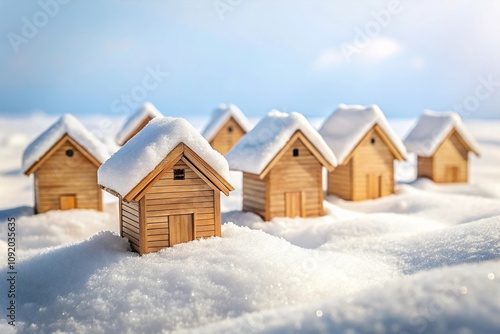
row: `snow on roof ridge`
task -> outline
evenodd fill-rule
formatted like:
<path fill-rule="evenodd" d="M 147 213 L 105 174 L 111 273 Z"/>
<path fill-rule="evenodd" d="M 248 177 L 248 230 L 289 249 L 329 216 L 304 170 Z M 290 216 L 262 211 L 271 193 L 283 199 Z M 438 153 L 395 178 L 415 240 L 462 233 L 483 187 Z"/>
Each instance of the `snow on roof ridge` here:
<path fill-rule="evenodd" d="M 355 104 L 353 105 L 339 104 L 337 108 L 325 121 L 319 130 L 319 132 L 323 137 L 336 156 L 340 165 L 346 159 L 359 142 L 374 125 L 378 125 L 384 132 L 404 158 L 406 158 L 406 149 L 400 138 L 397 135 L 388 122 L 384 114 L 378 105 L 372 104 L 365 106 Z"/>
<path fill-rule="evenodd" d="M 178 144 L 183 143 L 195 152 L 225 179 L 229 181 L 229 170 L 228 163 L 222 155 L 213 149 L 197 130 L 186 120 L 182 118 L 166 117 L 156 117 L 147 124 L 144 129 L 128 141 L 98 169 L 98 183 L 125 196 L 155 168 Z"/>
<path fill-rule="evenodd" d="M 116 142 L 121 145 L 130 134 L 140 125 L 142 121 L 148 117 L 154 118 L 157 117 L 162 117 L 163 115 L 156 107 L 153 103 L 147 101 L 136 111 L 129 116 L 126 120 L 121 128 L 118 132 L 116 136 Z"/>
<path fill-rule="evenodd" d="M 273 109 L 227 153 L 226 157 L 232 170 L 238 170 L 259 175 L 286 144 L 296 131 L 300 130 L 309 141 L 313 144 L 329 163 L 336 167 L 337 159 L 331 150 L 317 131 L 312 126 L 303 115 L 297 112 L 293 112 L 289 114 Z"/>
<path fill-rule="evenodd" d="M 220 103 L 216 109 L 212 113 L 211 119 L 205 128 L 202 132 L 202 134 L 209 142 L 213 139 L 220 129 L 227 121 L 232 116 L 238 124 L 242 127 L 245 132 L 247 132 L 251 129 L 251 125 L 249 121 L 239 107 L 234 104 L 228 104 Z"/>
<path fill-rule="evenodd" d="M 434 111 L 426 108 L 415 125 L 413 129 L 409 132 L 404 141 L 409 151 L 423 157 L 428 157 L 432 156 L 453 128 L 459 133 L 462 138 L 475 154 L 480 155 L 480 150 L 479 145 L 466 128 L 459 114 L 452 111 Z"/>
<path fill-rule="evenodd" d="M 23 154 L 23 160 L 22 164 L 23 172 L 25 172 L 45 155 L 64 135 L 68 135 L 85 149 L 90 154 L 97 160 L 102 163 L 110 156 L 104 144 L 97 139 L 79 120 L 69 113 L 64 114 L 46 130 L 31 142 L 25 150 Z"/>

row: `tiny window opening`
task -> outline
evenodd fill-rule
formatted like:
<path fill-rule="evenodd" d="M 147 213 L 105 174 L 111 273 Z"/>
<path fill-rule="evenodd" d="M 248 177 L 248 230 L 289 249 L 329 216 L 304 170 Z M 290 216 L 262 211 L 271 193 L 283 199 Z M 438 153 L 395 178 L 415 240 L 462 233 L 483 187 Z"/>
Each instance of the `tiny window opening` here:
<path fill-rule="evenodd" d="M 375 144 L 376 141 L 375 138 L 371 138 L 371 144 Z"/>
<path fill-rule="evenodd" d="M 71 157 L 75 156 L 74 155 L 74 151 L 71 149 L 69 149 L 65 151 L 66 155 L 66 156 Z"/>
<path fill-rule="evenodd" d="M 233 131 L 233 127 L 231 126 L 230 125 L 227 129 L 229 133 L 232 133 Z"/>
<path fill-rule="evenodd" d="M 293 155 L 294 157 L 298 157 L 299 155 L 299 149 L 298 148 L 294 148 L 293 151 Z"/>
<path fill-rule="evenodd" d="M 174 169 L 174 180 L 184 180 L 185 178 L 185 170 L 183 169 Z"/>

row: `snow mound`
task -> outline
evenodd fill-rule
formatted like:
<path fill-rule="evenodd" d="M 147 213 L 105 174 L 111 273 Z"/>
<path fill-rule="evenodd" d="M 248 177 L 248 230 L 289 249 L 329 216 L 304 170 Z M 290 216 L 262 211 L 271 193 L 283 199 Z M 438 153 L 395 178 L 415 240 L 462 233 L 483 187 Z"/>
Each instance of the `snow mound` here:
<path fill-rule="evenodd" d="M 424 157 L 428 157 L 432 156 L 452 130 L 455 129 L 470 148 L 476 155 L 480 155 L 480 149 L 478 144 L 474 138 L 466 128 L 458 114 L 454 112 L 437 112 L 429 110 L 425 110 L 415 126 L 407 136 L 404 142 L 407 147 L 408 151 L 415 153 L 420 156 Z"/>
<path fill-rule="evenodd" d="M 304 116 L 297 112 L 293 112 L 289 114 L 274 110 L 264 118 L 233 147 L 226 155 L 229 165 L 232 170 L 237 170 L 254 174 L 260 174 L 264 169 L 286 144 L 296 131 L 300 130 L 307 138 L 318 150 L 331 165 L 336 166 L 337 162 L 336 157 L 320 135 L 310 124 Z"/>
<path fill-rule="evenodd" d="M 213 149 L 201 134 L 185 119 L 168 117 L 157 117 L 149 122 L 144 128 L 106 161 L 98 170 L 98 183 L 117 192 L 122 196 L 126 195 L 156 167 L 178 144 L 183 143 L 195 152 L 224 178 L 229 181 L 229 172 L 228 163 L 222 155 Z"/>
<path fill-rule="evenodd" d="M 320 301 L 303 307 L 268 310 L 246 314 L 236 319 L 229 319 L 190 331 L 190 333 L 363 333 L 477 333 L 492 334 L 497 333 L 500 326 L 500 303 L 500 273 L 498 260 L 476 264 L 466 264 L 451 268 L 441 268 L 388 282 L 382 286 L 377 286 L 361 291 L 352 298 L 344 299 L 333 296 L 327 301 Z"/>
<path fill-rule="evenodd" d="M 226 223 L 223 227 L 224 238 L 210 238 L 183 244 L 141 257 L 129 251 L 126 240 L 107 232 L 101 233 L 82 243 L 53 250 L 32 258 L 19 264 L 19 272 L 24 273 L 19 278 L 19 284 L 27 291 L 18 297 L 19 330 L 23 331 L 46 332 L 84 332 L 103 333 L 134 332 L 149 333 L 204 326 L 209 323 L 265 309 L 296 305 L 318 301 L 330 297 L 344 297 L 354 294 L 362 288 L 397 277 L 391 269 L 380 263 L 340 253 L 322 253 L 296 247 L 283 240 L 262 232 Z M 0 296 L 0 301 L 5 301 L 6 296 Z"/>
<path fill-rule="evenodd" d="M 406 158 L 406 149 L 401 140 L 389 124 L 380 108 L 376 105 L 365 106 L 340 104 L 333 114 L 327 118 L 319 130 L 319 132 L 336 156 L 341 165 L 356 146 L 371 128 L 376 125 L 380 127 L 388 137 L 405 160 Z"/>
<path fill-rule="evenodd" d="M 105 161 L 110 156 L 104 145 L 73 116 L 70 114 L 64 114 L 51 126 L 31 143 L 24 152 L 22 160 L 22 169 L 24 173 L 32 166 L 65 135 L 68 135 L 79 144 L 101 163 Z"/>
<path fill-rule="evenodd" d="M 16 210 L 0 211 L 0 217 L 6 217 L 1 221 L 7 221 L 7 217 L 15 217 L 18 225 L 23 226 L 16 231 L 17 243 L 23 246 L 18 248 L 18 257 L 25 258 L 44 251 L 52 247 L 56 247 L 64 244 L 80 242 L 103 230 L 118 232 L 119 226 L 115 216 L 107 213 L 99 212 L 92 210 L 84 210 L 80 209 L 60 211 L 56 210 L 32 216 L 33 208 L 21 207 Z M 7 235 L 7 224 L 0 224 L 0 233 Z M 3 260 L 6 254 L 0 254 L 0 260 Z"/>
<path fill-rule="evenodd" d="M 148 118 L 163 117 L 163 114 L 150 102 L 145 102 L 141 108 L 134 113 L 127 119 L 122 127 L 119 131 L 116 136 L 116 141 L 119 145 L 123 145 L 125 141 L 130 135 L 142 122 Z"/>
<path fill-rule="evenodd" d="M 240 109 L 236 105 L 232 104 L 227 105 L 223 104 L 220 104 L 217 109 L 214 110 L 210 121 L 202 133 L 206 140 L 210 142 L 215 136 L 219 131 L 222 126 L 232 117 L 242 128 L 246 133 L 251 129 L 251 125 L 249 121 Z"/>

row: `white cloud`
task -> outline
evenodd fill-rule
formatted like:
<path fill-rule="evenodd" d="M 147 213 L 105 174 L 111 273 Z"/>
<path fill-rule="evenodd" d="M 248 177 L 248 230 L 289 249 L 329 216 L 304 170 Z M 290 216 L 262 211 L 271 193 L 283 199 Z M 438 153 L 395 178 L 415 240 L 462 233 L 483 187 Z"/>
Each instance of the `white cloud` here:
<path fill-rule="evenodd" d="M 339 48 L 328 48 L 321 52 L 317 58 L 314 61 L 312 65 L 313 69 L 317 71 L 325 71 L 330 70 L 346 61 L 345 57 L 344 57 Z"/>
<path fill-rule="evenodd" d="M 326 71 L 331 70 L 340 65 L 354 61 L 382 61 L 390 58 L 402 51 L 402 46 L 394 40 L 386 37 L 375 37 L 377 38 L 370 39 L 362 43 L 355 41 L 351 43 L 344 43 L 337 47 L 328 48 L 321 52 L 312 64 L 313 69 L 317 71 Z"/>
<path fill-rule="evenodd" d="M 373 39 L 367 44 L 366 48 L 361 49 L 360 58 L 375 60 L 382 60 L 390 58 L 399 53 L 402 49 L 399 43 L 392 39 L 384 37 L 378 37 Z"/>

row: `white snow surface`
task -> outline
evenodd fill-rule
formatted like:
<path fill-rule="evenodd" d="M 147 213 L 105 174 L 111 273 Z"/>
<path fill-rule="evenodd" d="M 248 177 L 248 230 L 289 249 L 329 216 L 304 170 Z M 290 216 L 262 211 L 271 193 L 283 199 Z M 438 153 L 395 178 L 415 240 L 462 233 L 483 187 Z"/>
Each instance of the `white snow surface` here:
<path fill-rule="evenodd" d="M 423 157 L 431 157 L 439 147 L 448 134 L 449 134 L 454 128 L 475 154 L 480 154 L 480 149 L 478 143 L 466 128 L 461 118 L 457 113 L 449 111 L 447 112 L 438 112 L 429 110 L 425 110 L 415 126 L 403 141 L 409 151 Z"/>
<path fill-rule="evenodd" d="M 183 143 L 195 152 L 225 179 L 229 181 L 229 174 L 228 163 L 222 155 L 213 149 L 201 134 L 185 119 L 169 117 L 157 117 L 150 121 L 143 129 L 116 152 L 98 169 L 98 183 L 117 192 L 122 196 L 126 195 L 156 167 L 178 144 Z"/>
<path fill-rule="evenodd" d="M 226 155 L 231 170 L 236 170 L 259 175 L 271 161 L 287 143 L 294 133 L 299 129 L 305 136 L 318 150 L 331 165 L 337 166 L 337 159 L 331 150 L 320 135 L 311 125 L 302 114 L 295 112 L 289 114 L 281 112 L 277 110 L 273 110 L 265 117 L 232 148 Z"/>
<path fill-rule="evenodd" d="M 163 114 L 150 102 L 145 102 L 139 110 L 132 114 L 127 119 L 121 128 L 116 135 L 116 141 L 119 145 L 123 145 L 125 141 L 134 130 L 145 120 L 149 117 L 153 118 L 158 117 L 163 117 Z"/>
<path fill-rule="evenodd" d="M 104 213 L 87 210 L 55 211 L 32 216 L 33 179 L 22 175 L 20 164 L 22 149 L 32 136 L 52 122 L 52 117 L 27 119 L 0 118 L 0 184 L 0 260 L 3 277 L 7 278 L 7 218 L 16 217 L 16 328 L 0 321 L 0 333 L 343 333 L 498 333 L 500 329 L 500 174 L 500 120 L 464 121 L 483 149 L 481 159 L 471 155 L 470 184 L 439 185 L 425 179 L 397 183 L 396 194 L 381 199 L 352 203 L 332 196 L 325 197 L 325 216 L 316 218 L 278 218 L 266 223 L 254 213 L 241 213 L 241 173 L 232 171 L 231 178 L 236 190 L 228 197 L 221 198 L 223 238 L 210 238 L 183 244 L 141 257 L 129 251 L 128 241 L 118 236 L 118 213 L 116 199 L 106 204 Z M 414 175 L 415 161 L 396 165 L 396 175 Z M 412 121 L 390 121 L 399 135 L 407 133 Z M 8 306 L 10 301 L 5 290 L 0 296 L 0 305 Z M 87 119 L 82 119 L 90 129 L 93 124 Z"/>
<path fill-rule="evenodd" d="M 377 125 L 381 128 L 403 157 L 406 159 L 406 149 L 401 140 L 389 124 L 380 108 L 376 105 L 363 106 L 359 105 L 350 105 L 340 104 L 333 114 L 328 117 L 319 130 L 321 135 L 337 157 L 339 164 L 342 164 L 356 146 L 372 127 Z"/>
<path fill-rule="evenodd" d="M 232 104 L 227 105 L 225 104 L 220 104 L 213 112 L 210 121 L 205 128 L 201 134 L 210 142 L 215 136 L 219 131 L 224 124 L 232 117 L 242 128 L 247 133 L 251 128 L 251 123 L 243 113 L 236 105 Z"/>
<path fill-rule="evenodd" d="M 97 139 L 91 132 L 87 130 L 83 124 L 70 114 L 65 114 L 39 136 L 25 149 L 22 160 L 22 169 L 24 173 L 34 164 L 45 155 L 45 153 L 57 143 L 64 135 L 68 135 L 79 144 L 101 163 L 105 161 L 110 156 L 104 144 Z"/>

